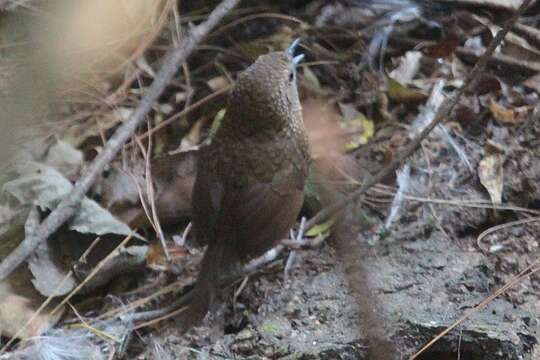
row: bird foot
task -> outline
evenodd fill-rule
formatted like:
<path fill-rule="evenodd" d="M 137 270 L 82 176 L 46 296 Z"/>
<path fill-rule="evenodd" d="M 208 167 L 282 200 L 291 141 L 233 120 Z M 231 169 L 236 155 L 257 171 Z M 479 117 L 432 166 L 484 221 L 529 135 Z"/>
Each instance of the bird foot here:
<path fill-rule="evenodd" d="M 299 249 L 306 241 L 304 237 L 306 218 L 302 216 L 296 235 L 293 229 L 290 230 L 290 239 L 292 243 L 297 244 Z M 296 263 L 297 257 L 297 250 L 291 250 L 287 259 L 284 271 L 284 279 L 286 283 L 289 279 L 289 275 L 291 270 Z"/>

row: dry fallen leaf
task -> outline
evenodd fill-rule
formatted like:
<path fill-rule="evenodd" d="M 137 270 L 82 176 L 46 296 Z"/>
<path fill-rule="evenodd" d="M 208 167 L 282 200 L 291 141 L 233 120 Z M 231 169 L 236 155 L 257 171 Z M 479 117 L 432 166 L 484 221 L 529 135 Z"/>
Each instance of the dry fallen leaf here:
<path fill-rule="evenodd" d="M 82 154 L 68 143 L 58 142 L 48 148 L 46 155 L 40 157 L 41 163 L 35 162 L 29 159 L 13 166 L 14 178 L 4 183 L 2 187 L 3 196 L 9 199 L 13 199 L 12 204 L 25 213 L 27 218 L 29 208 L 36 207 L 44 211 L 50 210 L 57 206 L 60 201 L 72 191 L 74 185 L 62 173 L 73 174 L 79 171 L 82 161 Z M 32 282 L 37 290 L 43 295 L 47 296 L 52 295 L 59 296 L 68 292 L 77 284 L 73 279 L 63 282 L 68 270 L 62 263 L 54 259 L 54 249 L 50 248 L 50 242 L 41 243 L 37 251 L 29 260 L 29 268 L 33 276 Z M 80 233 L 88 233 L 100 235 L 111 234 L 127 235 L 132 231 L 126 224 L 118 220 L 108 211 L 91 199 L 85 196 L 75 216 L 68 223 L 69 228 Z M 8 224 L 0 223 L 0 229 L 11 227 L 11 233 L 16 229 L 16 223 L 7 217 Z M 63 287 L 57 288 L 62 281 Z M 9 237 L 14 238 L 13 234 Z"/>
<path fill-rule="evenodd" d="M 216 92 L 227 87 L 227 86 L 231 85 L 229 79 L 225 76 L 218 76 L 213 78 L 212 78 L 207 81 L 207 84 L 213 92 Z"/>
<path fill-rule="evenodd" d="M 190 215 L 191 211 L 191 194 L 195 176 L 196 151 L 185 151 L 172 154 L 167 154 L 154 159 L 151 166 L 155 189 L 155 201 L 157 216 L 163 226 L 173 224 Z M 128 169 L 123 170 L 116 166 L 112 166 L 108 176 L 102 179 L 100 184 L 101 190 L 102 202 L 112 214 L 125 223 L 134 228 L 144 228 L 150 225 L 147 217 L 140 203 L 139 189 L 146 200 L 147 198 L 143 167 L 143 163 L 133 165 Z M 138 190 L 135 181 L 140 185 Z"/>
<path fill-rule="evenodd" d="M 499 104 L 494 100 L 490 99 L 489 109 L 494 117 L 500 124 L 505 125 L 517 125 L 522 123 L 526 121 L 528 115 L 531 109 L 530 107 L 526 106 L 517 107 L 513 108 L 507 108 Z"/>
<path fill-rule="evenodd" d="M 408 51 L 399 60 L 399 65 L 388 75 L 393 79 L 402 84 L 407 83 L 413 79 L 417 74 L 420 68 L 420 62 L 422 58 L 422 53 L 418 51 Z"/>
<path fill-rule="evenodd" d="M 71 192 L 73 188 L 73 184 L 60 173 L 52 167 L 43 164 L 33 163 L 28 163 L 18 167 L 19 177 L 3 185 L 3 191 L 11 195 L 18 201 L 21 206 L 37 206 L 44 210 L 50 210 L 56 207 L 61 200 Z M 120 221 L 116 219 L 106 210 L 101 207 L 93 200 L 86 197 L 82 200 L 79 210 L 69 222 L 69 227 L 72 229 L 82 233 L 91 233 L 100 235 L 107 234 L 114 234 L 127 235 L 131 233 L 130 228 Z"/>
<path fill-rule="evenodd" d="M 189 254 L 189 252 L 182 246 L 180 246 L 172 242 L 167 242 L 167 247 L 170 256 L 170 260 L 166 257 L 164 252 L 161 243 L 155 241 L 151 243 L 148 249 L 146 260 L 147 267 L 153 270 L 158 271 L 165 271 L 169 270 L 171 266 Z"/>
<path fill-rule="evenodd" d="M 36 289 L 44 296 L 61 296 L 70 292 L 77 284 L 76 279 L 72 276 L 67 276 L 69 272 L 69 267 L 65 266 L 55 261 L 55 255 L 52 253 L 59 250 L 50 246 L 46 243 L 41 243 L 36 250 L 36 251 L 28 261 L 29 268 L 33 275 L 32 283 Z"/>
<path fill-rule="evenodd" d="M 509 32 L 500 46 L 500 52 L 520 60 L 536 62 L 540 60 L 540 51 L 532 46 L 526 39 L 513 32 Z M 501 27 L 491 22 L 488 18 L 476 15 L 471 17 L 488 28 L 494 37 L 501 29 Z"/>
<path fill-rule="evenodd" d="M 72 145 L 61 140 L 57 140 L 56 143 L 49 147 L 46 158 L 45 157 L 44 162 L 53 167 L 69 179 L 75 178 L 83 164 L 83 156 L 82 152 L 74 148 Z"/>
<path fill-rule="evenodd" d="M 9 337 L 15 336 L 23 327 L 34 314 L 43 299 L 31 289 L 32 286 L 27 279 L 20 279 L 15 280 L 16 286 L 12 285 L 13 276 L 19 277 L 23 276 L 26 278 L 26 275 L 17 274 L 10 276 L 9 280 L 0 282 L 0 336 Z M 48 316 L 51 307 L 47 307 L 42 313 L 37 315 L 30 325 L 25 328 L 18 336 L 21 339 L 27 339 L 33 337 L 39 336 L 57 322 L 63 311 L 58 312 L 52 317 Z M 26 290 L 22 287 L 31 287 Z"/>
<path fill-rule="evenodd" d="M 462 3 L 474 6 L 478 6 L 489 7 L 499 9 L 516 10 L 521 4 L 521 0 L 460 0 Z"/>
<path fill-rule="evenodd" d="M 472 90 L 475 94 L 482 95 L 492 92 L 496 92 L 502 89 L 501 83 L 498 78 L 492 75 L 488 74 L 480 74 L 477 79 Z"/>
<path fill-rule="evenodd" d="M 191 128 L 187 135 L 182 138 L 181 143 L 178 149 L 174 150 L 173 153 L 186 152 L 186 151 L 197 150 L 199 145 L 201 142 L 202 129 L 205 127 L 209 120 L 209 118 L 205 117 L 195 122 Z"/>
<path fill-rule="evenodd" d="M 425 54 L 433 58 L 443 58 L 448 57 L 452 55 L 459 44 L 460 44 L 461 40 L 458 35 L 454 33 L 449 33 L 445 38 L 441 40 L 436 44 L 432 46 L 427 47 L 423 49 Z"/>
<path fill-rule="evenodd" d="M 503 180 L 503 171 L 504 155 L 497 153 L 490 153 L 483 158 L 479 163 L 478 174 L 481 182 L 488 192 L 493 204 L 499 204 L 502 202 Z"/>
<path fill-rule="evenodd" d="M 156 159 L 153 165 L 153 173 L 156 184 L 156 209 L 159 218 L 162 224 L 175 223 L 191 214 L 191 202 L 192 190 L 195 180 L 197 151 L 187 151 L 177 154 L 164 156 Z"/>

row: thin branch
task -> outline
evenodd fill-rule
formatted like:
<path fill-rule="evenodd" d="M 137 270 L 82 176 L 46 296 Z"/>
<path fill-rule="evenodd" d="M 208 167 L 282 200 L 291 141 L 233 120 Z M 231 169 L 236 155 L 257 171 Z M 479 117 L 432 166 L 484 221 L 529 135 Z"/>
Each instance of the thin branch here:
<path fill-rule="evenodd" d="M 172 50 L 165 59 L 162 67 L 156 76 L 154 81 L 130 118 L 118 128 L 114 135 L 110 138 L 103 150 L 76 183 L 73 190 L 40 225 L 35 234 L 26 237 L 20 245 L 7 257 L 0 263 L 0 280 L 4 279 L 22 263 L 36 248 L 40 243 L 44 241 L 56 231 L 75 214 L 79 207 L 80 203 L 105 166 L 111 162 L 127 140 L 131 137 L 150 111 L 152 107 L 174 76 L 178 68 L 186 59 L 203 39 L 221 20 L 227 14 L 238 4 L 240 0 L 223 0 L 212 12 L 206 21 L 190 30 L 180 46 Z"/>
<path fill-rule="evenodd" d="M 151 206 L 152 215 L 152 219 L 155 226 L 156 233 L 159 239 L 161 244 L 167 261 L 171 260 L 170 254 L 168 249 L 156 208 L 156 198 L 154 189 L 154 185 L 152 177 L 151 164 L 150 160 L 152 152 L 152 136 L 148 136 L 148 145 L 146 158 L 145 165 L 145 177 L 147 188 L 147 196 Z M 148 122 L 148 131 L 151 129 L 150 125 Z"/>
<path fill-rule="evenodd" d="M 23 3 L 24 3 L 24 1 L 4 0 L 0 0 L 0 11 L 12 10 Z"/>
<path fill-rule="evenodd" d="M 356 190 L 346 197 L 325 208 L 318 213 L 306 223 L 306 231 L 310 229 L 317 224 L 338 213 L 345 208 L 348 204 L 364 195 L 371 187 L 393 172 L 401 166 L 407 158 L 415 152 L 419 145 L 431 132 L 440 123 L 449 116 L 454 107 L 460 100 L 463 95 L 468 89 L 472 88 L 479 74 L 484 71 L 488 62 L 494 51 L 501 42 L 520 16 L 528 7 L 532 0 L 524 0 L 520 7 L 513 15 L 502 30 L 494 37 L 485 51 L 466 78 L 465 83 L 458 90 L 456 94 L 445 99 L 434 118 L 422 131 L 416 138 L 409 143 L 391 163 L 377 172 L 374 176 L 369 178 Z"/>

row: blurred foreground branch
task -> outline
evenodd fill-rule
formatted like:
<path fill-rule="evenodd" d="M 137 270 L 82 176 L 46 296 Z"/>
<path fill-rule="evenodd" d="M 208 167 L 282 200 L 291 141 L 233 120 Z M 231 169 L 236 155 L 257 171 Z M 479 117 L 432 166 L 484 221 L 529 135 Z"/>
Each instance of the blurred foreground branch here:
<path fill-rule="evenodd" d="M 32 0 L 0 0 L 0 11 L 8 11 L 15 10 L 17 7 L 26 5 Z"/>
<path fill-rule="evenodd" d="M 131 117 L 119 127 L 93 162 L 76 183 L 73 190 L 39 226 L 33 234 L 28 234 L 20 245 L 0 263 L 0 280 L 4 279 L 32 254 L 38 245 L 50 236 L 75 214 L 84 196 L 107 164 L 111 162 L 127 140 L 131 137 L 150 111 L 152 107 L 174 76 L 178 68 L 187 58 L 208 33 L 220 22 L 222 18 L 236 6 L 240 0 L 223 0 L 210 14 L 207 20 L 199 25 L 192 28 L 185 37 L 180 45 L 167 55 L 160 70 L 148 91 L 136 108 Z"/>

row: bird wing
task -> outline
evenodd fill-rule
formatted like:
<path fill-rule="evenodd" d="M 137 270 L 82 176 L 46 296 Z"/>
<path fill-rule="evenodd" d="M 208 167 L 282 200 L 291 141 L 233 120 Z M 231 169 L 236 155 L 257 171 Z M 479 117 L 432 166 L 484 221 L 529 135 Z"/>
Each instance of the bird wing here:
<path fill-rule="evenodd" d="M 295 183 L 289 180 L 284 180 L 279 182 L 259 183 L 246 189 L 229 192 L 224 198 L 223 209 L 217 232 L 217 241 L 229 242 L 232 249 L 236 250 L 238 258 L 242 260 L 261 255 L 286 236 L 288 231 L 294 224 L 302 206 L 303 200 L 303 189 L 298 188 Z"/>
<path fill-rule="evenodd" d="M 192 194 L 192 224 L 197 243 L 201 246 L 207 245 L 214 242 L 216 232 L 217 224 L 222 206 L 224 191 L 223 183 L 216 177 L 215 172 L 209 169 L 206 153 L 207 149 L 201 147 L 197 165 L 197 172 Z"/>
<path fill-rule="evenodd" d="M 303 203 L 303 188 L 298 185 L 304 182 L 298 180 L 298 170 L 293 165 L 281 172 L 279 179 L 269 182 L 259 183 L 240 189 L 230 188 L 202 163 L 199 167 L 193 193 L 193 224 L 198 243 L 202 245 L 221 243 L 227 247 L 225 257 L 237 260 L 244 260 L 248 258 L 261 255 L 273 246 L 286 235 L 288 230 L 293 226 Z"/>

